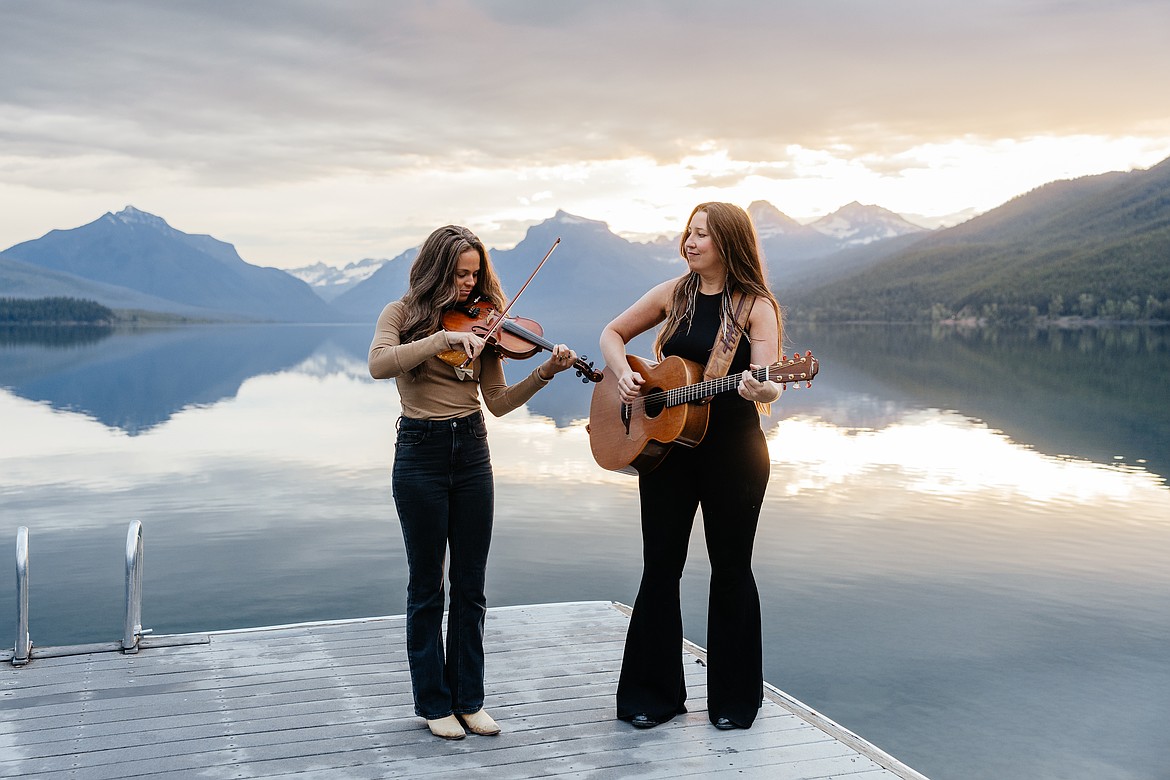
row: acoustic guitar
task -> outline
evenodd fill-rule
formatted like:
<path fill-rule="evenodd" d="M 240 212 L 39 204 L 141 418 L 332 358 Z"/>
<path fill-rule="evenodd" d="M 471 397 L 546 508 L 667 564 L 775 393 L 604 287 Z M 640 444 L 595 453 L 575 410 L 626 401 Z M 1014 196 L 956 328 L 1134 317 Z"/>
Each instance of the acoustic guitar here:
<path fill-rule="evenodd" d="M 647 473 L 655 468 L 674 444 L 693 447 L 702 440 L 707 428 L 709 407 L 704 401 L 710 397 L 737 389 L 742 382 L 742 372 L 702 381 L 703 366 L 676 356 L 671 356 L 656 364 L 636 356 L 626 355 L 630 367 L 645 379 L 641 395 L 631 404 L 622 403 L 618 393 L 616 376 L 609 367 L 604 370 L 601 381 L 594 386 L 587 429 L 594 458 L 602 468 L 625 473 Z M 819 369 L 819 363 L 810 351 L 752 371 L 752 375 L 759 381 L 769 380 L 783 384 L 805 382 L 810 386 Z"/>

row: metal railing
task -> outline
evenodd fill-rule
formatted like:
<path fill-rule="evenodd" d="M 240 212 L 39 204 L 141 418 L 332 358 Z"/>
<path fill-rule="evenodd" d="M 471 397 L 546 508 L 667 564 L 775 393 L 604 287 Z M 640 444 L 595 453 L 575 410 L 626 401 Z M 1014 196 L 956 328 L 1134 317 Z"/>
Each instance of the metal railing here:
<path fill-rule="evenodd" d="M 31 643 L 28 629 L 29 625 L 28 605 L 29 569 L 28 528 L 22 526 L 17 529 L 16 548 L 17 633 L 12 662 L 16 667 L 29 663 L 31 652 Z"/>
<path fill-rule="evenodd" d="M 143 539 L 141 522 L 136 520 L 130 523 L 126 540 L 125 615 L 121 643 L 111 643 L 109 650 L 121 649 L 125 653 L 138 653 L 142 638 L 152 631 L 141 627 L 141 613 L 143 565 Z M 15 666 L 22 666 L 32 661 L 32 645 L 29 633 L 29 528 L 21 526 L 17 532 L 16 546 L 17 612 L 16 639 L 11 662 Z M 49 652 L 59 653 L 70 648 L 50 648 Z"/>
<path fill-rule="evenodd" d="M 143 542 L 141 521 L 134 520 L 130 523 L 126 541 L 126 560 L 125 615 L 122 647 L 123 653 L 138 653 L 141 637 L 151 632 L 143 629 L 141 623 L 141 609 L 143 562 Z"/>

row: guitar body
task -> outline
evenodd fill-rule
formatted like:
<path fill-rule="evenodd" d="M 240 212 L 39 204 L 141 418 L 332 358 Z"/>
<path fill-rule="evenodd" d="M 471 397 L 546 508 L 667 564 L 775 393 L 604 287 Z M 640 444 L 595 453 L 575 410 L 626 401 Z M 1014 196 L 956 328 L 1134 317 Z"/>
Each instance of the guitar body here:
<path fill-rule="evenodd" d="M 604 469 L 629 473 L 647 473 L 657 466 L 673 444 L 693 447 L 701 441 L 707 429 L 709 408 L 706 404 L 684 403 L 673 406 L 632 404 L 624 405 L 618 395 L 616 375 L 607 367 L 603 373 L 601 382 L 594 386 L 588 428 L 591 449 L 596 462 Z M 702 379 L 703 367 L 679 357 L 671 356 L 657 364 L 629 354 L 627 359 L 631 368 L 645 379 L 642 395 L 694 385 Z"/>
<path fill-rule="evenodd" d="M 702 439 L 708 425 L 709 409 L 705 401 L 716 395 L 737 390 L 743 377 L 740 373 L 702 380 L 703 366 L 672 355 L 657 365 L 636 356 L 626 355 L 630 367 L 645 379 L 641 393 L 633 404 L 623 404 L 620 398 L 614 373 L 607 367 L 593 393 L 588 427 L 591 449 L 597 464 L 606 469 L 626 473 L 647 473 L 657 466 L 673 444 L 695 447 Z M 819 373 L 819 361 L 808 351 L 802 355 L 782 356 L 781 361 L 750 371 L 757 381 L 772 381 L 787 387 L 789 383 L 811 387 L 812 379 Z"/>

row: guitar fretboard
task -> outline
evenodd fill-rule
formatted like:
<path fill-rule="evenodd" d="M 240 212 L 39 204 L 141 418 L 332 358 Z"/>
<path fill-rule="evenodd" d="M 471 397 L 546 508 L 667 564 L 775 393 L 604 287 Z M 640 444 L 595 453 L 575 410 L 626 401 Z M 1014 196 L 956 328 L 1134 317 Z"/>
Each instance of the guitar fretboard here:
<path fill-rule="evenodd" d="M 701 399 L 737 389 L 742 383 L 742 371 L 737 373 L 670 390 L 665 392 L 667 407 L 693 402 Z M 760 382 L 767 380 L 767 368 L 762 368 L 752 371 L 752 376 Z"/>
<path fill-rule="evenodd" d="M 669 390 L 650 393 L 637 399 L 636 403 L 645 405 L 670 407 L 695 401 L 729 391 L 737 389 L 742 382 L 742 371 L 737 373 Z M 768 377 L 768 368 L 762 368 L 751 371 L 752 376 L 759 381 L 765 381 Z"/>
<path fill-rule="evenodd" d="M 633 404 L 623 405 L 628 408 L 636 407 L 665 408 L 692 402 L 736 389 L 742 384 L 743 372 L 736 373 L 676 388 L 648 393 L 636 399 Z M 758 369 L 752 370 L 751 375 L 758 381 L 770 380 L 786 385 L 791 382 L 809 381 L 816 375 L 818 367 L 817 362 L 810 354 L 804 357 Z"/>

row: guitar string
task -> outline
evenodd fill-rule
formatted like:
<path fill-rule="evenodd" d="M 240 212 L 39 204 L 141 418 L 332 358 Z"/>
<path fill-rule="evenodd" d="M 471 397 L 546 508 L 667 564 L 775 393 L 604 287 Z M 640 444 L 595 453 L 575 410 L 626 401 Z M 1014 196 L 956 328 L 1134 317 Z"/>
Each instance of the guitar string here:
<path fill-rule="evenodd" d="M 645 408 L 652 400 L 655 404 L 662 400 L 664 406 L 673 406 L 724 392 L 733 389 L 738 386 L 742 379 L 742 374 L 738 373 L 694 384 L 664 391 L 658 391 L 638 398 L 633 403 L 626 405 L 633 409 Z M 752 371 L 752 375 L 759 381 L 765 381 L 769 369 L 766 367 Z"/>
<path fill-rule="evenodd" d="M 727 391 L 738 386 L 742 378 L 742 374 L 738 373 L 686 386 L 653 393 L 640 397 L 630 404 L 622 404 L 631 411 L 645 408 L 650 401 L 657 403 L 664 398 L 663 406 L 668 407 Z M 784 364 L 777 364 L 752 371 L 752 375 L 759 381 L 769 379 L 769 371 L 774 368 L 788 368 L 796 365 L 802 361 L 794 360 Z M 775 379 L 786 385 L 791 382 L 798 383 L 804 379 L 811 379 L 805 371 L 801 376 L 790 375 L 790 379 Z"/>

